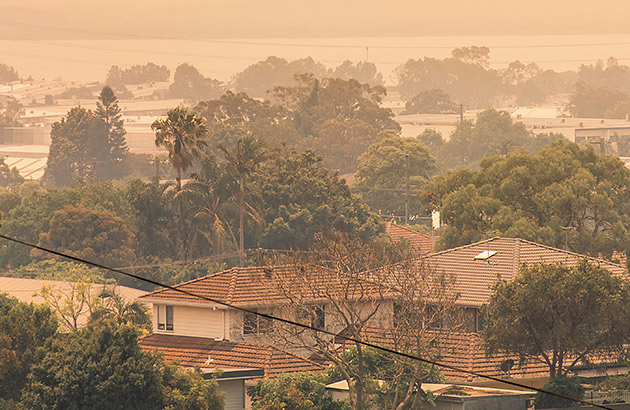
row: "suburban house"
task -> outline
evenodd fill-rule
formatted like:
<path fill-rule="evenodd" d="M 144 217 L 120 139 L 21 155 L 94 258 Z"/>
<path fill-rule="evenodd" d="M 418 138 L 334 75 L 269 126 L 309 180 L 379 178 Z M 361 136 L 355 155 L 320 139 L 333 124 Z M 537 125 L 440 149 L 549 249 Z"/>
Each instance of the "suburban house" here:
<path fill-rule="evenodd" d="M 162 351 L 167 359 L 186 367 L 199 367 L 209 374 L 219 369 L 223 370 L 223 389 L 230 394 L 230 409 L 248 405 L 242 393 L 246 380 L 271 376 L 284 372 L 324 369 L 320 358 L 309 355 L 308 350 L 295 348 L 288 338 L 277 338 L 275 327 L 265 318 L 240 311 L 236 307 L 282 316 L 287 314 L 286 305 L 293 308 L 289 318 L 337 333 L 344 332 L 344 326 L 328 305 L 334 298 L 359 301 L 361 314 L 369 318 L 364 327 L 364 335 L 367 340 L 386 346 L 392 346 L 391 332 L 395 324 L 397 290 L 391 286 L 381 289 L 386 282 L 376 282 L 374 272 L 351 277 L 344 286 L 338 274 L 326 268 L 313 266 L 284 265 L 280 266 L 238 267 L 180 284 L 175 287 L 209 299 L 203 299 L 168 289 L 155 291 L 138 299 L 153 306 L 153 333 L 139 341 L 145 349 Z M 479 308 L 488 300 L 497 281 L 513 279 L 523 264 L 560 262 L 575 267 L 585 256 L 516 238 L 494 238 L 483 241 L 419 257 L 412 265 L 424 271 L 436 272 L 453 278 L 453 290 L 457 295 L 456 306 L 465 316 L 464 329 L 440 338 L 441 325 L 426 331 L 427 337 L 436 336 L 435 348 L 439 350 L 440 362 L 485 375 L 501 378 L 512 378 L 538 387 L 543 385 L 549 371 L 542 360 L 520 363 L 517 357 L 501 356 L 487 357 L 478 331 L 484 327 Z M 505 387 L 470 374 L 445 369 L 441 372 L 448 383 L 466 383 L 487 387 Z M 624 266 L 598 259 L 588 259 L 618 275 L 625 274 Z"/>
<path fill-rule="evenodd" d="M 390 221 L 386 223 L 386 234 L 389 235 L 393 242 L 397 243 L 403 241 L 408 245 L 410 249 L 414 251 L 419 255 L 426 255 L 434 252 L 434 246 L 438 239 L 439 241 L 439 236 L 435 235 L 431 235 L 419 232 L 398 224 L 394 221 Z"/>

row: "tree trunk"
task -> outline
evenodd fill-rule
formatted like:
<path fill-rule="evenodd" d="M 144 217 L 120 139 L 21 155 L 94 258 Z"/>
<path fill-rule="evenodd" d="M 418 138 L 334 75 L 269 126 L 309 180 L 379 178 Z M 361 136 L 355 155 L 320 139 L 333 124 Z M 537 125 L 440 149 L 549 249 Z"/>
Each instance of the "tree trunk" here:
<path fill-rule="evenodd" d="M 177 204 L 178 230 L 177 229 L 178 242 L 177 259 L 184 260 L 186 256 L 185 246 L 184 231 L 183 211 L 182 206 L 181 197 L 178 196 L 176 200 L 177 200 Z M 178 194 L 181 190 L 181 170 L 178 166 L 176 169 L 176 190 Z"/>
<path fill-rule="evenodd" d="M 244 179 L 241 175 L 239 182 L 240 188 L 239 186 L 240 191 L 239 200 L 239 265 L 243 267 L 244 249 L 244 233 L 245 217 L 244 212 L 245 214 L 244 207 Z"/>

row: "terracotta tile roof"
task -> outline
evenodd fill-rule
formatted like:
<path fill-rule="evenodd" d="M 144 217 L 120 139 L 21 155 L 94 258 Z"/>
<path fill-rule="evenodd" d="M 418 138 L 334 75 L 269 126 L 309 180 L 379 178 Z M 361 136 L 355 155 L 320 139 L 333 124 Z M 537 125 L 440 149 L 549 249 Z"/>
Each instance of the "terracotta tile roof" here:
<path fill-rule="evenodd" d="M 276 304 L 288 301 L 286 294 L 299 295 L 311 301 L 324 300 L 332 293 L 337 292 L 341 295 L 351 294 L 352 286 L 348 286 L 348 278 L 335 274 L 323 267 L 306 267 L 302 265 L 277 265 L 275 266 L 247 267 L 237 267 L 180 284 L 174 287 L 225 303 L 238 306 L 255 306 Z M 139 300 L 148 301 L 159 301 L 164 300 L 180 302 L 213 303 L 202 299 L 181 293 L 174 290 L 164 289 L 141 296 Z M 367 282 L 363 281 L 360 287 L 362 291 L 369 291 L 378 292 L 376 285 L 372 284 L 370 288 L 366 286 Z M 299 273 L 300 269 L 312 269 L 305 274 Z M 358 283 L 358 278 L 350 278 Z"/>
<path fill-rule="evenodd" d="M 226 341 L 217 341 L 208 338 L 155 334 L 150 334 L 138 340 L 142 350 L 149 351 L 157 350 L 163 353 L 166 361 L 171 362 L 176 362 L 183 367 L 198 367 L 208 369 L 263 369 L 265 377 L 273 377 L 283 373 L 308 371 L 313 372 L 325 370 L 325 366 L 283 351 L 272 346 L 259 345 Z"/>
<path fill-rule="evenodd" d="M 393 242 L 398 242 L 404 239 L 408 243 L 409 247 L 413 249 L 421 255 L 428 254 L 434 252 L 434 245 L 440 237 L 438 236 L 432 237 L 429 235 L 418 232 L 403 226 L 398 225 L 394 222 L 391 221 L 386 223 L 386 232 L 391 238 Z"/>
<path fill-rule="evenodd" d="M 483 342 L 478 333 L 465 332 L 431 331 L 426 332 L 427 341 L 431 339 L 433 347 L 429 353 L 433 360 L 439 363 L 484 375 L 500 378 L 507 378 L 508 374 L 501 370 L 500 366 L 506 359 L 512 359 L 515 363 L 510 372 L 509 377 L 513 379 L 548 377 L 548 366 L 541 360 L 530 360 L 521 365 L 517 356 L 513 355 L 499 354 L 488 358 L 485 353 Z M 388 347 L 393 348 L 391 330 L 377 327 L 370 327 L 365 329 L 365 339 L 373 343 Z M 463 382 L 472 383 L 485 381 L 486 379 L 450 369 L 440 368 L 441 373 L 447 382 Z"/>
<path fill-rule="evenodd" d="M 586 256 L 516 238 L 494 238 L 464 246 L 451 249 L 425 256 L 420 260 L 430 269 L 455 277 L 455 290 L 460 296 L 457 303 L 468 306 L 480 306 L 487 301 L 493 292 L 492 287 L 499 279 L 512 280 L 523 264 L 562 262 L 570 267 L 575 265 Z M 595 258 L 587 258 L 591 261 L 619 275 L 626 274 L 626 269 L 621 265 Z M 483 252 L 497 252 L 486 259 L 474 259 Z"/>

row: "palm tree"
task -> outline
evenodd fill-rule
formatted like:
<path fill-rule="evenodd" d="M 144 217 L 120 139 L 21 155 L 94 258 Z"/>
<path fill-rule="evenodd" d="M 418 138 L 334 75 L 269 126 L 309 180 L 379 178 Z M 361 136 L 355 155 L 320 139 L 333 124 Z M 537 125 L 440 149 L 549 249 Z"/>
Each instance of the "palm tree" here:
<path fill-rule="evenodd" d="M 228 163 L 227 166 L 228 171 L 237 179 L 238 185 L 237 189 L 234 195 L 237 199 L 239 208 L 239 262 L 242 267 L 243 261 L 245 213 L 247 212 L 253 216 L 257 214 L 254 208 L 245 202 L 245 188 L 247 177 L 253 173 L 259 165 L 268 158 L 268 154 L 265 148 L 265 144 L 253 135 L 248 135 L 238 140 L 234 148 L 230 150 L 223 146 L 218 146 Z"/>
<path fill-rule="evenodd" d="M 207 145 L 206 136 L 208 131 L 203 118 L 198 116 L 193 112 L 183 107 L 178 107 L 169 111 L 165 119 L 159 119 L 154 122 L 151 127 L 156 136 L 155 142 L 156 146 L 165 148 L 168 152 L 169 160 L 176 171 L 176 184 L 177 191 L 181 191 L 181 173 L 186 171 L 193 163 L 193 161 L 201 157 L 203 150 Z"/>
<path fill-rule="evenodd" d="M 169 160 L 176 171 L 176 191 L 181 192 L 181 174 L 193 165 L 193 161 L 201 157 L 203 150 L 207 145 L 205 138 L 207 134 L 207 128 L 203 118 L 186 108 L 178 107 L 169 111 L 165 119 L 158 119 L 151 126 L 156 135 L 155 146 L 167 148 Z M 180 259 L 185 257 L 187 247 L 183 221 L 181 200 L 177 199 L 177 209 L 179 224 L 179 255 Z"/>
<path fill-rule="evenodd" d="M 237 248 L 238 242 L 232 230 L 228 229 L 228 224 L 223 215 L 223 208 L 225 204 L 227 195 L 222 188 L 227 185 L 224 180 L 225 176 L 211 153 L 202 160 L 200 173 L 192 175 L 192 180 L 186 184 L 178 195 L 188 204 L 187 208 L 190 212 L 191 227 L 190 240 L 190 251 L 193 252 L 197 249 L 207 248 L 213 246 L 216 255 L 220 254 L 229 236 Z"/>

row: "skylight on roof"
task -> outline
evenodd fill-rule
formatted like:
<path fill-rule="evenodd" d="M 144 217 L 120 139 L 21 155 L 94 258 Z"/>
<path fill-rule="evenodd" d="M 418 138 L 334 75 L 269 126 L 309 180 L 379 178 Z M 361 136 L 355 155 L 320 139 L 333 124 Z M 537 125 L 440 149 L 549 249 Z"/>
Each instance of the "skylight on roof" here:
<path fill-rule="evenodd" d="M 493 256 L 498 252 L 496 251 L 491 251 L 487 250 L 480 253 L 473 258 L 476 260 L 486 260 Z"/>

